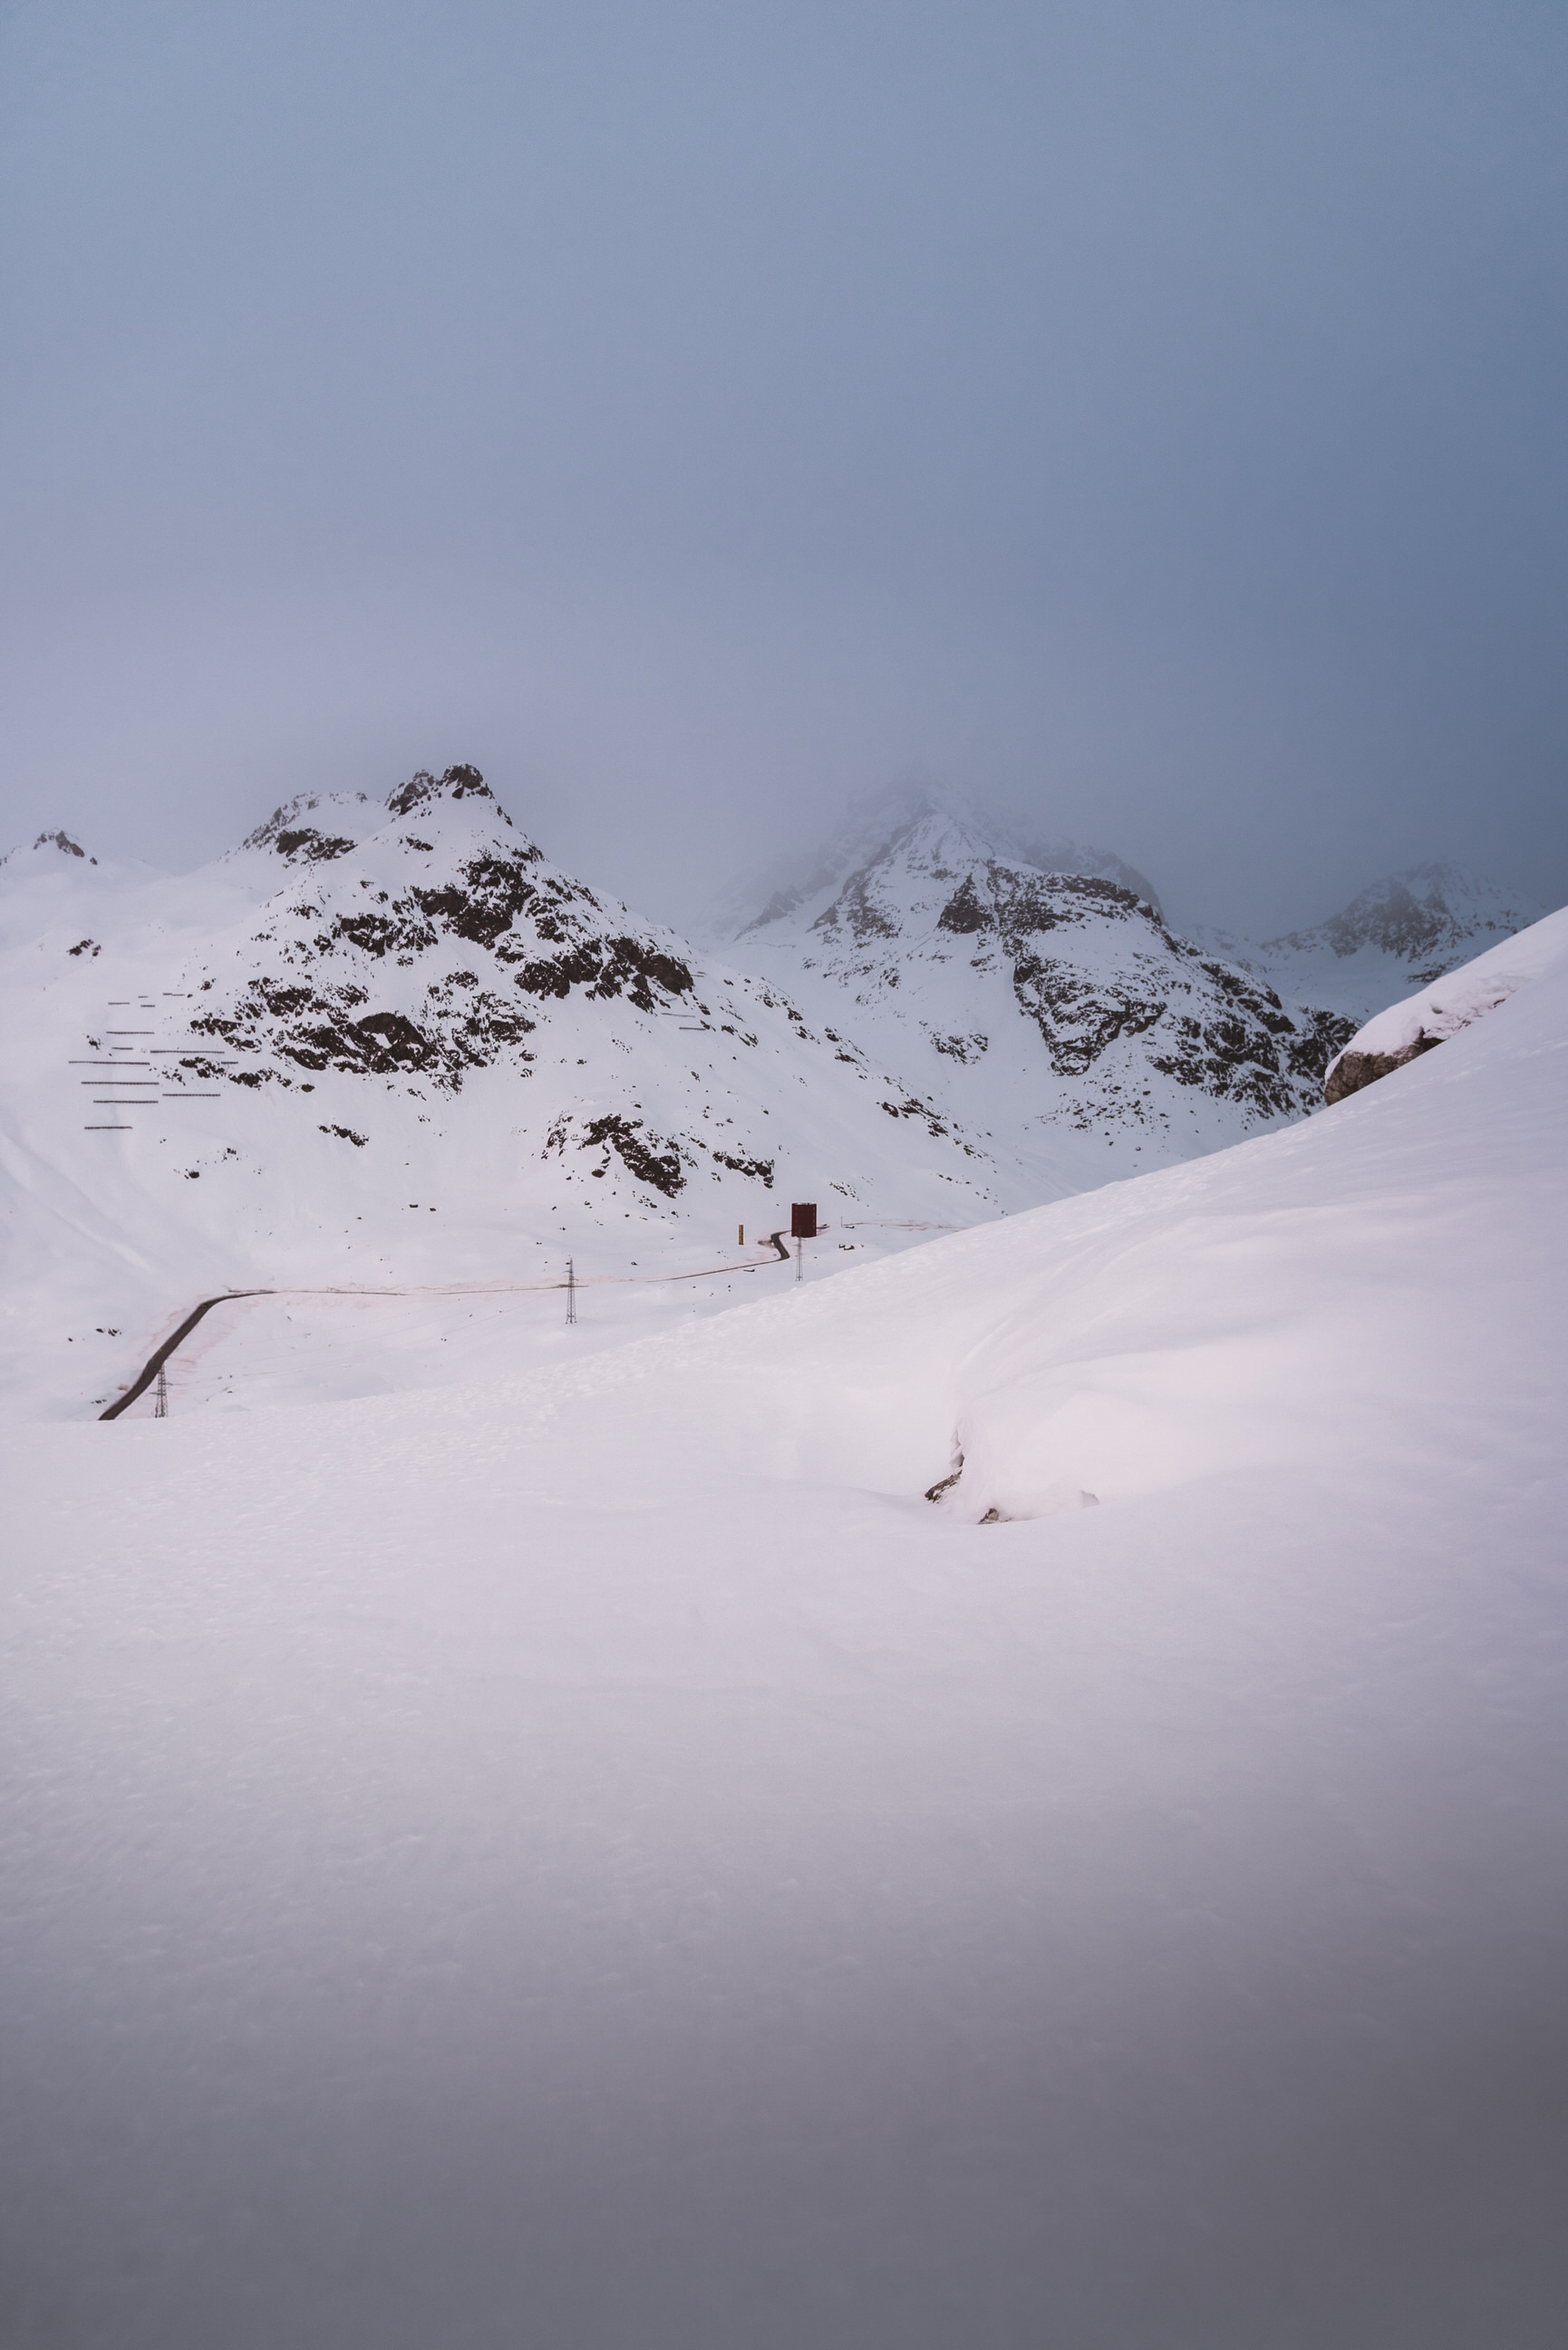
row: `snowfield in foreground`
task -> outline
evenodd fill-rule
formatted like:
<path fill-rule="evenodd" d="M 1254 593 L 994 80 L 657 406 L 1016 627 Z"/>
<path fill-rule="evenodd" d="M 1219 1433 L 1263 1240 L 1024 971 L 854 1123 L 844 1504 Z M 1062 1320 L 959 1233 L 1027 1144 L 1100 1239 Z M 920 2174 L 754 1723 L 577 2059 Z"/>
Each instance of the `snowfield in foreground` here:
<path fill-rule="evenodd" d="M 5 2243 L 7 2343 L 231 2350 L 1556 2350 L 1568 2284 L 1568 1840 L 1563 1175 L 1568 1130 L 1568 967 L 1560 957 L 1486 1017 L 1324 1116 L 1202 1160 L 1006 1220 L 572 1361 L 565 1331 L 519 1375 L 493 1341 L 472 1385 L 167 1419 L 11 1426 L 6 1435 Z"/>

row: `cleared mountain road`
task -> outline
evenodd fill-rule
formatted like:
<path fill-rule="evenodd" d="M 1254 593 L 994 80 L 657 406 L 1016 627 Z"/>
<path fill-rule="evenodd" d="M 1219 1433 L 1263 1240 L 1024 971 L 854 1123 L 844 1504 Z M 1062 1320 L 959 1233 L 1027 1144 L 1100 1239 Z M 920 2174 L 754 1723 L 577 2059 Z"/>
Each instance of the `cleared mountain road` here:
<path fill-rule="evenodd" d="M 133 1382 L 98 1417 L 105 1422 L 116 1419 L 145 1393 L 179 1348 L 213 1308 L 225 1303 L 258 1296 L 336 1296 L 487 1295 L 566 1290 L 566 1281 L 539 1283 L 436 1285 L 423 1284 L 365 1287 L 267 1286 L 217 1293 L 200 1302 L 149 1357 Z M 716 1277 L 720 1274 L 764 1269 L 774 1262 L 790 1262 L 782 1227 L 768 1236 L 776 1256 L 671 1274 L 584 1276 L 576 1280 L 576 1288 L 620 1284 L 668 1283 Z"/>

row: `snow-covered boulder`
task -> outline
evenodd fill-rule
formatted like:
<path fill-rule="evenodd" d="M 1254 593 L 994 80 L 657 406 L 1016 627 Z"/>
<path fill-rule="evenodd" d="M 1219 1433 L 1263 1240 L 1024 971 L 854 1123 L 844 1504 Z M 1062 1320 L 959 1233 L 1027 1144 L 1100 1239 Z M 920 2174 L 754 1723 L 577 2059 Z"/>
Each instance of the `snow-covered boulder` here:
<path fill-rule="evenodd" d="M 1567 908 L 1542 920 L 1407 999 L 1382 1011 L 1362 1027 L 1332 1063 L 1325 1075 L 1324 1099 L 1331 1106 L 1398 1069 L 1500 1006 L 1523 986 L 1568 954 L 1568 911 Z"/>

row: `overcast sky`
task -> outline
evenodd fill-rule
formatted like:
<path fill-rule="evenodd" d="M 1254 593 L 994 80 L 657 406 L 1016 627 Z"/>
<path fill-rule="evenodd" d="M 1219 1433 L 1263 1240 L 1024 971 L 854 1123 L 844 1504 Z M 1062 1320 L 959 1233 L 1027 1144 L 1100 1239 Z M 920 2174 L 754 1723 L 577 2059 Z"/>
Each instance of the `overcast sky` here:
<path fill-rule="evenodd" d="M 417 767 L 474 760 L 550 854 L 670 919 L 775 842 L 827 829 L 850 796 L 911 773 L 1014 805 L 1131 858 L 1182 915 L 1264 931 L 1320 916 L 1390 866 L 1450 854 L 1555 904 L 1568 897 L 1564 256 L 1568 252 L 1568 13 L 1554 0 L 0 0 L 5 834 L 65 821 L 106 850 L 186 867 L 221 849 L 293 790 L 389 786 Z"/>

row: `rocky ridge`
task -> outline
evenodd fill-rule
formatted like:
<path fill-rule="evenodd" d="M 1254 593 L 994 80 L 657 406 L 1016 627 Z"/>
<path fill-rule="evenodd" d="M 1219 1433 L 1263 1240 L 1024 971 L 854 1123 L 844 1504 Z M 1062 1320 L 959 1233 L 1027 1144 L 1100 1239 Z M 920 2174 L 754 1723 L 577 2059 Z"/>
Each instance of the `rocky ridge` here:
<path fill-rule="evenodd" d="M 1267 980 L 1179 938 L 1150 899 L 1109 876 L 1041 869 L 999 853 L 994 841 L 963 820 L 929 808 L 903 822 L 819 904 L 751 930 L 735 947 L 821 1009 L 836 1000 L 849 1027 L 971 1128 L 1026 1152 L 1123 1146 L 1141 1164 L 1208 1148 L 1318 1107 L 1324 1069 L 1355 1024 L 1332 1012 L 1286 1001 Z"/>

